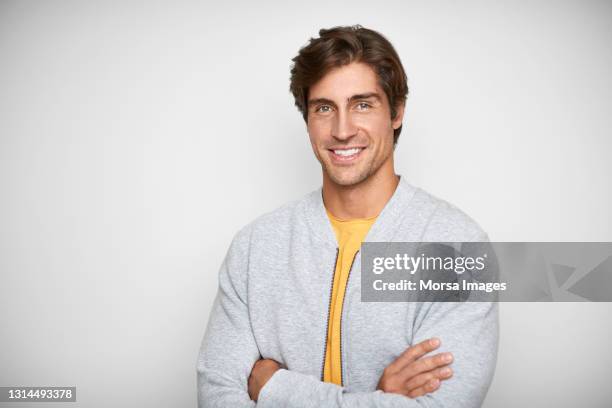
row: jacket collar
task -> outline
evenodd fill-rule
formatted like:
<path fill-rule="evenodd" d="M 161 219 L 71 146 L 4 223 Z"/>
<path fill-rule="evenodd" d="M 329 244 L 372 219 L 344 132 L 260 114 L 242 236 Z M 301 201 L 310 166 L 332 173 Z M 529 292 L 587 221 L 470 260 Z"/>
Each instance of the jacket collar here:
<path fill-rule="evenodd" d="M 403 214 L 406 214 L 407 206 L 410 201 L 413 197 L 417 189 L 400 176 L 398 186 L 372 226 L 365 239 L 368 242 L 382 242 L 392 240 L 393 232 L 399 225 Z M 322 191 L 322 186 L 317 189 L 306 196 L 304 209 L 307 221 L 311 228 L 315 238 L 327 246 L 337 249 L 337 242 L 333 228 L 327 215 L 323 200 Z"/>

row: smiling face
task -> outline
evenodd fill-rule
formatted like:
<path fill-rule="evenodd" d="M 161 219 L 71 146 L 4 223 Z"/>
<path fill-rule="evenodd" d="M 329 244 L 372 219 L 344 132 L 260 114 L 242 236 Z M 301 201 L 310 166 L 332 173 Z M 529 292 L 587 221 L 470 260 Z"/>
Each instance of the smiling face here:
<path fill-rule="evenodd" d="M 353 63 L 333 69 L 309 89 L 308 100 L 308 117 L 307 126 L 312 148 L 324 171 L 324 177 L 335 184 L 342 186 L 350 186 L 358 184 L 377 174 L 383 172 L 393 176 L 393 131 L 401 125 L 403 116 L 403 106 L 398 107 L 395 119 L 391 119 L 391 111 L 387 96 L 379 85 L 377 76 L 373 69 L 365 63 L 353 62 Z"/>

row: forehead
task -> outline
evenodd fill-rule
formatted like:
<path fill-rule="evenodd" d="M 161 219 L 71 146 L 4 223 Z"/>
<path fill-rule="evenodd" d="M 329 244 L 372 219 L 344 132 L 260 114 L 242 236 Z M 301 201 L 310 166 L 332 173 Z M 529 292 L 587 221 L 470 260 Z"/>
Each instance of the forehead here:
<path fill-rule="evenodd" d="M 353 63 L 332 69 L 326 75 L 309 88 L 309 99 L 326 98 L 335 101 L 343 100 L 353 95 L 374 92 L 383 93 L 378 81 L 375 71 L 367 64 L 359 62 L 353 62 Z"/>

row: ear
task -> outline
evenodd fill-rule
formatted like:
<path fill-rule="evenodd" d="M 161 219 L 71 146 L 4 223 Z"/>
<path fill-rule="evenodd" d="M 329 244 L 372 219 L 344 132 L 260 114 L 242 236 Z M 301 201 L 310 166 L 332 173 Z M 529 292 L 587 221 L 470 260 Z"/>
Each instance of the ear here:
<path fill-rule="evenodd" d="M 396 116 L 392 121 L 392 125 L 393 129 L 397 129 L 402 125 L 405 109 L 405 103 L 401 103 L 396 109 Z"/>

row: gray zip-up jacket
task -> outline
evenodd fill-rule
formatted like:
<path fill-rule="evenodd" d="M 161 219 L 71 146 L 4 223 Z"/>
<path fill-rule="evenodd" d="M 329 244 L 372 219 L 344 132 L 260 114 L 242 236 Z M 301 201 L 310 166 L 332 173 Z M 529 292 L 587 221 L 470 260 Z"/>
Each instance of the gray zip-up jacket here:
<path fill-rule="evenodd" d="M 337 251 L 337 242 L 322 200 L 321 188 L 300 199 L 260 217 L 237 233 L 232 242 L 219 273 L 219 287 L 201 347 L 197 365 L 199 406 L 229 408 L 252 407 L 477 407 L 481 405 L 492 379 L 496 361 L 498 337 L 498 311 L 495 303 L 456 302 L 360 302 L 360 253 L 355 258 L 345 293 L 341 322 L 342 386 L 321 382 L 326 341 L 330 295 Z M 451 242 L 488 241 L 487 236 L 471 218 L 445 201 L 438 199 L 400 178 L 398 187 L 369 231 L 364 241 L 430 241 Z M 439 337 L 443 345 L 435 352 L 451 351 L 454 356 L 452 378 L 442 382 L 440 390 L 416 399 L 375 390 L 384 369 L 408 347 L 430 337 Z M 274 359 L 286 367 L 277 371 L 261 390 L 257 404 L 248 397 L 247 383 L 253 364 L 260 358 Z"/>

